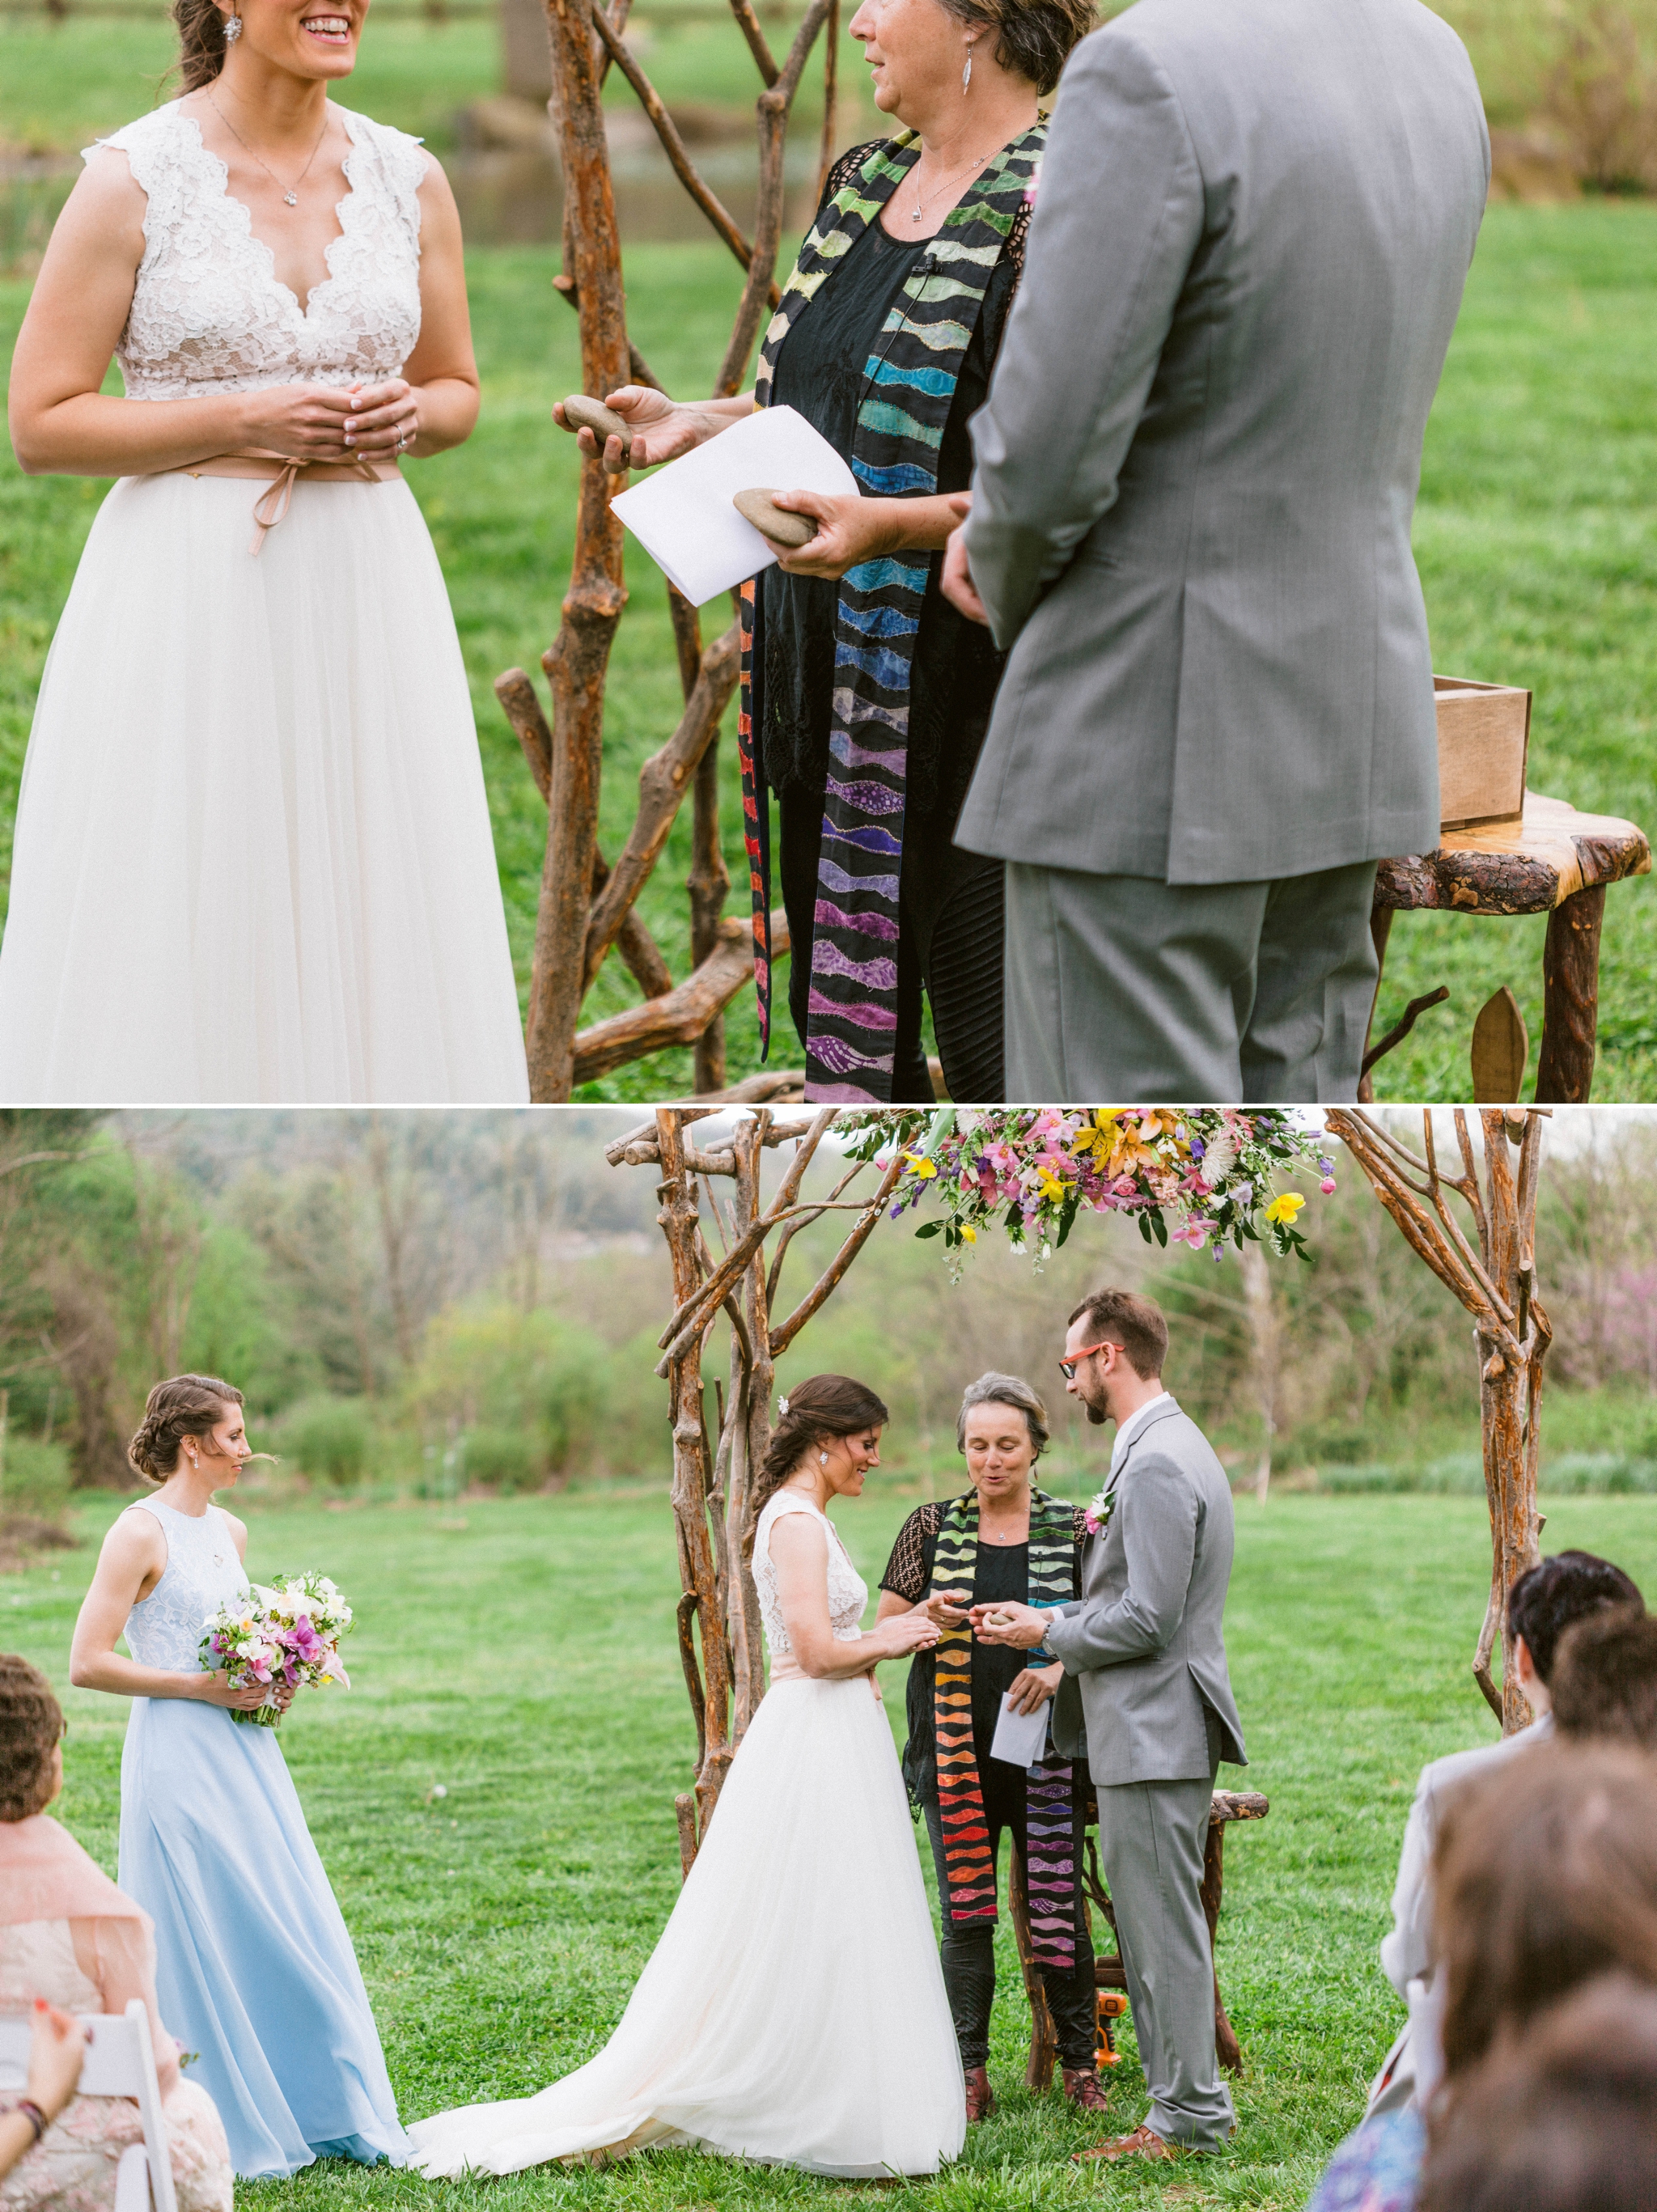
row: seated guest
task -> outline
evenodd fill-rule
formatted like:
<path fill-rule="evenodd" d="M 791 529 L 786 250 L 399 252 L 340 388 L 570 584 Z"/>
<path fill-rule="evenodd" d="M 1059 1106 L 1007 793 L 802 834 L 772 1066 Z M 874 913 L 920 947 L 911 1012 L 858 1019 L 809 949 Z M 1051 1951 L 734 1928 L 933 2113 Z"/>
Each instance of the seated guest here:
<path fill-rule="evenodd" d="M 1539 2006 L 1605 1972 L 1624 1972 L 1648 1991 L 1657 1990 L 1657 1774 L 1649 1760 L 1617 1745 L 1539 1744 L 1524 1759 L 1474 1776 L 1444 1805 L 1433 1863 L 1432 2004 L 1415 2007 L 1417 2095 L 1429 2118 L 1412 2106 L 1369 2117 L 1339 2146 L 1310 2201 L 1307 2212 L 1416 2212 L 1429 2133 L 1435 2146 L 1468 2077 L 1504 2039 L 1528 2033 Z"/>
<path fill-rule="evenodd" d="M 224 2129 L 210 2098 L 199 2085 L 181 2080 L 177 2045 L 159 2021 L 155 1992 L 155 1953 L 149 1921 L 46 1811 L 63 1788 L 63 1714 L 46 1678 L 18 1656 L 0 1653 L 0 2008 L 16 2011 L 41 2000 L 67 2014 L 118 2014 L 139 1996 L 149 2014 L 179 2212 L 231 2212 L 231 2169 Z M 137 2107 L 126 2100 L 76 2095 L 54 2113 L 37 2097 L 45 2126 L 31 2129 L 37 2138 L 0 2183 L 3 2212 L 39 2212 L 59 2205 L 72 2212 L 100 2212 L 114 2204 L 116 2168 L 124 2150 L 143 2139 Z M 3 2100 L 15 2111 L 28 2100 Z"/>
<path fill-rule="evenodd" d="M 1507 2034 L 1460 2090 L 1435 2131 L 1421 2179 L 1420 2212 L 1652 2212 L 1657 2193 L 1657 1994 L 1625 1976 L 1600 1977 L 1515 2035 Z"/>
<path fill-rule="evenodd" d="M 1530 1727 L 1502 1741 L 1435 1759 L 1423 1768 L 1408 1820 L 1393 1899 L 1394 1927 L 1381 1945 L 1381 1965 L 1399 1996 L 1409 2002 L 1411 1984 L 1429 1978 L 1429 1942 L 1433 1908 L 1429 1872 L 1443 1805 L 1450 1793 L 1470 1777 L 1547 1740 L 1553 1732 L 1551 1684 L 1559 1639 L 1580 1621 L 1611 1608 L 1642 1605 L 1641 1592 L 1628 1576 L 1610 1562 L 1580 1551 L 1563 1551 L 1516 1579 L 1508 1594 L 1507 1615 L 1519 1680 L 1535 1717 Z M 1410 2105 L 1416 2092 L 1410 2026 L 1406 2021 L 1372 2086 L 1365 2117 Z"/>
<path fill-rule="evenodd" d="M 73 2017 L 37 1998 L 34 2002 L 30 2056 L 23 2098 L 0 2118 L 0 2181 L 40 2140 L 46 2129 L 56 2120 L 75 2094 L 84 2059 L 84 2033 Z"/>
<path fill-rule="evenodd" d="M 1617 1740 L 1648 1753 L 1657 1753 L 1657 1620 L 1639 1607 L 1601 1611 L 1575 1626 L 1561 1639 L 1554 1674 L 1554 1717 L 1560 1734 L 1573 1740 Z"/>

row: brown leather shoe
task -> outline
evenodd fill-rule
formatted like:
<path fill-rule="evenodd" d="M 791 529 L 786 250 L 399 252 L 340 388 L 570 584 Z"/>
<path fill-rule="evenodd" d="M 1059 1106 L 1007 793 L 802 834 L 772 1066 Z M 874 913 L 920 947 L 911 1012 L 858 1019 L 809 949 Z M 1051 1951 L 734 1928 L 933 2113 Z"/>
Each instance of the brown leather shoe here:
<path fill-rule="evenodd" d="M 1108 2107 L 1105 2089 L 1093 2068 L 1061 2069 L 1063 2092 L 1067 2100 L 1080 2110 L 1103 2113 Z"/>
<path fill-rule="evenodd" d="M 1182 2154 L 1180 2147 L 1171 2144 L 1143 2124 L 1130 2133 L 1072 2154 L 1072 2163 L 1096 2160 L 1114 2161 L 1136 2155 L 1156 2160 L 1175 2160 Z"/>
<path fill-rule="evenodd" d="M 982 2121 L 993 2112 L 995 2106 L 986 2067 L 981 2065 L 965 2070 L 966 2117 L 968 2124 Z"/>

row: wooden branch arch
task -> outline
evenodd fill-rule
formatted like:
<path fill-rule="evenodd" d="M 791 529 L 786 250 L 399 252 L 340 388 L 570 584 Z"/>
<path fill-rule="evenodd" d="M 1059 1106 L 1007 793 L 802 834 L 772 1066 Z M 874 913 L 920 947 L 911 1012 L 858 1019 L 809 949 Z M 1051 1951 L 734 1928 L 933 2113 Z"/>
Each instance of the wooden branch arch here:
<path fill-rule="evenodd" d="M 541 659 L 553 702 L 549 720 L 525 671 L 511 668 L 495 687 L 549 811 L 526 1030 L 531 1091 L 536 1103 L 567 1100 L 575 1085 L 671 1044 L 695 1042 L 695 1090 L 718 1092 L 725 1082 L 723 1011 L 751 975 L 748 925 L 722 914 L 731 884 L 719 819 L 719 727 L 738 678 L 737 625 L 704 647 L 697 611 L 668 586 L 684 710 L 676 728 L 641 771 L 638 818 L 612 871 L 597 848 L 605 678 L 614 635 L 625 605 L 622 526 L 610 513 L 610 498 L 626 482 L 584 460 L 572 572 L 557 637 Z M 764 316 L 779 298 L 774 275 L 784 218 L 786 135 L 793 101 L 816 40 L 826 33 L 820 180 L 827 173 L 835 141 L 839 0 L 811 0 L 783 60 L 774 58 L 750 0 L 729 0 L 762 83 L 756 104 L 760 178 L 753 239 L 748 239 L 695 168 L 669 112 L 624 41 L 629 0 L 545 0 L 563 179 L 563 270 L 555 286 L 580 319 L 583 391 L 597 398 L 628 381 L 661 387 L 627 334 L 620 246 L 602 105 L 604 81 L 614 64 L 636 93 L 682 185 L 746 272 L 744 288 L 713 392 L 729 397 L 741 389 Z M 676 986 L 661 951 L 634 910 L 688 791 L 693 795 L 693 860 L 688 881 L 693 973 Z M 581 1003 L 612 946 L 641 986 L 644 1004 L 581 1033 Z M 774 953 L 789 949 L 786 916 L 771 918 Z"/>
<path fill-rule="evenodd" d="M 1432 1109 L 1423 1109 L 1423 1152 L 1414 1152 L 1367 1112 L 1340 1108 L 1327 1114 L 1325 1127 L 1344 1143 L 1409 1244 L 1472 1315 L 1480 1376 L 1483 1464 L 1492 1532 L 1492 1571 L 1486 1611 L 1472 1663 L 1473 1678 L 1508 1735 L 1528 1723 L 1533 1716 L 1519 1686 L 1506 1613 L 1506 1595 L 1517 1577 L 1539 1562 L 1542 1521 L 1537 1500 L 1543 1370 L 1553 1331 L 1538 1294 L 1534 1244 L 1545 1109 L 1496 1109 L 1481 1111 L 1482 1170 L 1464 1109 L 1453 1115 L 1460 1173 L 1447 1173 L 1439 1160 Z M 1460 1197 L 1468 1211 L 1471 1241 L 1449 1206 L 1449 1193 Z M 1498 1691 L 1490 1667 L 1498 1635 L 1502 1647 L 1502 1680 Z"/>

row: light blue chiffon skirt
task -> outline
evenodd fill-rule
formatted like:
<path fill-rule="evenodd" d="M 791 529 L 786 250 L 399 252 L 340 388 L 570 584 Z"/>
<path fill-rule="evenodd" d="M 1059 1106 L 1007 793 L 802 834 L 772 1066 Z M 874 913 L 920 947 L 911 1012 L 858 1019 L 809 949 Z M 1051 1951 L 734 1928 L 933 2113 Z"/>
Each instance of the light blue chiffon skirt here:
<path fill-rule="evenodd" d="M 242 2178 L 287 2177 L 321 2155 L 404 2164 L 408 2149 L 355 1952 L 273 1731 L 234 1722 L 228 1710 L 186 1700 L 136 1698 L 131 1710 L 122 1761 L 119 1885 L 155 1920 L 160 2014 L 167 2027 L 196 2057 L 186 2076 L 204 2085 L 223 2118 L 235 2172 Z"/>

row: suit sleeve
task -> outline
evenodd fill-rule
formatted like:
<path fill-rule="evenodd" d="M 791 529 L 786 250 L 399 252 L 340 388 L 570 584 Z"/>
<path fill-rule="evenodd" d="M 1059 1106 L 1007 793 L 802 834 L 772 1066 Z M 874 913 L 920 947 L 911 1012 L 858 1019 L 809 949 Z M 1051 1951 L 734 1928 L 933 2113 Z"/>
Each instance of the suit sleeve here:
<path fill-rule="evenodd" d="M 1183 1620 L 1195 1554 L 1199 1504 L 1196 1490 L 1171 1460 L 1146 1457 L 1120 1484 L 1117 1512 L 1126 1555 L 1127 1587 L 1117 1600 L 1086 1599 L 1053 1620 L 1047 1641 L 1071 1674 L 1077 1674 L 1155 1655 L 1167 1647 Z"/>
<path fill-rule="evenodd" d="M 1176 94 L 1129 16 L 1087 39 L 1072 56 L 1060 87 L 1041 169 L 1023 282 L 1008 322 L 988 400 L 971 422 L 976 466 L 966 542 L 974 581 L 986 605 L 997 647 L 1010 647 L 1046 588 L 1063 572 L 1082 539 L 1111 506 L 1203 225 L 1203 181 Z"/>
<path fill-rule="evenodd" d="M 1399 1996 L 1406 1997 L 1410 1979 L 1427 1973 L 1431 1963 L 1431 1862 L 1435 1840 L 1435 1796 L 1431 1766 L 1423 1771 L 1407 1821 L 1392 1902 L 1394 1926 L 1379 1946 L 1383 1970 Z"/>

